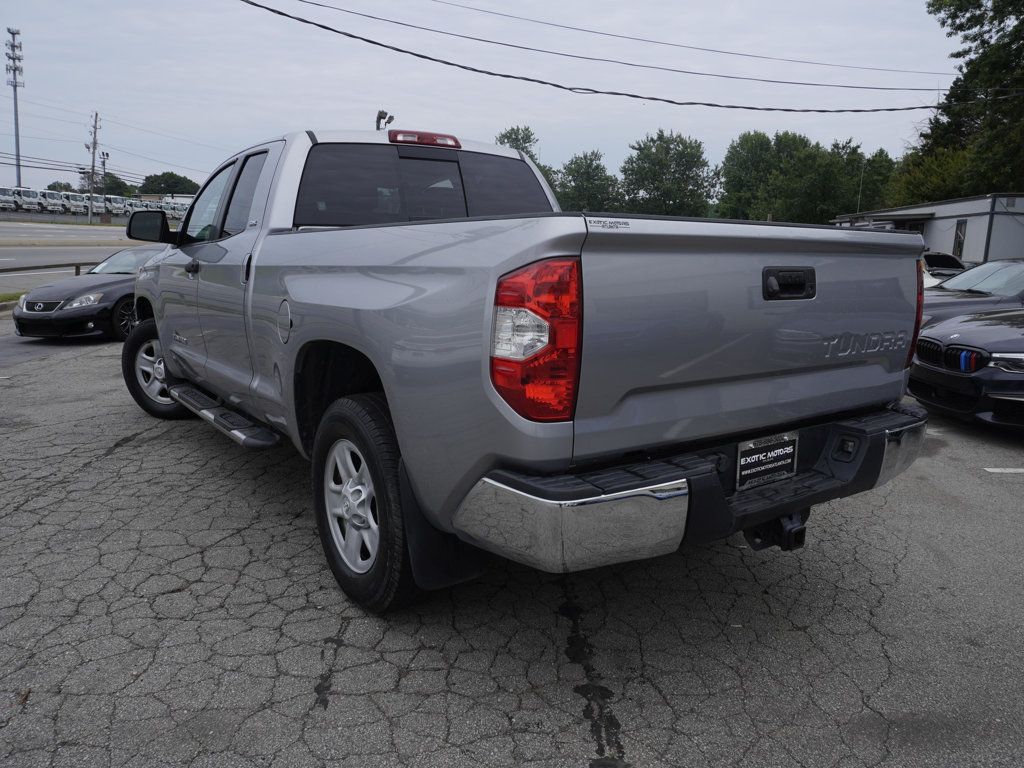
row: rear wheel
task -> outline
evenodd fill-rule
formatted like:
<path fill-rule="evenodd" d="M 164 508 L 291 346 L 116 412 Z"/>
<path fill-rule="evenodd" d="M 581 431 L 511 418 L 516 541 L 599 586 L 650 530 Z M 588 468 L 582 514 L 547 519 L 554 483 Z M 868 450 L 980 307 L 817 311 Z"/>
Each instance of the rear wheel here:
<path fill-rule="evenodd" d="M 189 417 L 192 413 L 170 397 L 168 390 L 173 381 L 166 373 L 162 348 L 154 319 L 149 319 L 138 324 L 130 331 L 122 350 L 122 374 L 129 392 L 138 405 L 149 414 L 162 419 L 180 419 Z"/>
<path fill-rule="evenodd" d="M 369 610 L 379 613 L 406 603 L 417 595 L 408 553 L 399 485 L 399 452 L 385 400 L 380 394 L 363 394 L 337 400 L 327 409 L 318 428 L 312 455 L 314 507 L 321 541 L 329 566 L 339 585 L 350 598 Z"/>

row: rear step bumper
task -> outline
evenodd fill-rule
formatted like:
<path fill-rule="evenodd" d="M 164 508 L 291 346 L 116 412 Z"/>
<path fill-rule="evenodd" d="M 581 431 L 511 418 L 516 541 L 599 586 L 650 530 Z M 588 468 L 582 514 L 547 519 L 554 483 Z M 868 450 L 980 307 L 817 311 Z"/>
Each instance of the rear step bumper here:
<path fill-rule="evenodd" d="M 275 432 L 253 421 L 191 385 L 182 383 L 167 388 L 170 397 L 205 420 L 218 430 L 243 447 L 255 449 L 272 447 L 279 442 L 280 436 Z"/>
<path fill-rule="evenodd" d="M 920 408 L 900 405 L 855 418 L 818 424 L 796 430 L 811 455 L 801 455 L 796 476 L 740 492 L 734 492 L 736 443 L 646 462 L 575 474 L 543 477 L 498 470 L 481 479 L 471 490 L 454 515 L 453 525 L 458 535 L 474 545 L 547 572 L 562 573 L 657 556 L 675 551 L 683 541 L 706 541 L 725 537 L 827 501 L 879 487 L 907 469 L 918 456 L 925 437 L 926 413 Z"/>

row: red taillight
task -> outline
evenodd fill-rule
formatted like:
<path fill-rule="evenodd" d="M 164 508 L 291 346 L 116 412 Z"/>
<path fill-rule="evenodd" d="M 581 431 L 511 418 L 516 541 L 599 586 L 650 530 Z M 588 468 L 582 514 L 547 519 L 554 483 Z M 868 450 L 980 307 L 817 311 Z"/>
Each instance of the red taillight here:
<path fill-rule="evenodd" d="M 582 290 L 579 258 L 555 258 L 534 263 L 501 277 L 497 284 L 490 367 L 492 383 L 499 394 L 519 415 L 534 421 L 564 421 L 573 419 L 579 375 L 582 322 Z"/>
<path fill-rule="evenodd" d="M 389 142 L 394 143 L 413 144 L 461 149 L 461 144 L 455 136 L 430 132 L 393 129 L 388 131 Z"/>
<path fill-rule="evenodd" d="M 905 363 L 905 368 L 909 368 L 912 363 L 918 338 L 922 323 L 923 311 L 923 302 L 924 298 L 923 289 L 924 261 L 920 258 L 917 264 L 917 293 L 916 316 L 915 324 L 913 334 L 908 347 L 908 351 Z"/>

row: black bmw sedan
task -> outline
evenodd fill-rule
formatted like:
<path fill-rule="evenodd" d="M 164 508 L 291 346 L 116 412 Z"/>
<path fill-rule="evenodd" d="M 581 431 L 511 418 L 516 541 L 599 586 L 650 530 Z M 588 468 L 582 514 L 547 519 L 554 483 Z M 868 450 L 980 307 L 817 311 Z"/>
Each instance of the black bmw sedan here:
<path fill-rule="evenodd" d="M 166 247 L 162 244 L 129 248 L 116 252 L 82 276 L 69 278 L 34 288 L 21 297 L 13 313 L 16 334 L 20 336 L 45 337 L 63 337 L 103 333 L 116 340 L 123 340 L 131 329 L 134 311 L 134 288 L 136 273 L 143 264 Z"/>
<path fill-rule="evenodd" d="M 917 343 L 914 361 L 910 374 L 909 388 L 912 395 L 928 408 L 954 415 L 974 418 L 984 422 L 1006 426 L 1024 427 L 1024 310 L 1013 310 L 971 314 L 935 324 L 923 330 Z"/>
<path fill-rule="evenodd" d="M 1024 259 L 1008 259 L 987 262 L 968 269 L 924 291 L 924 308 L 923 327 L 945 320 L 970 313 L 1007 309 L 1019 309 L 1024 307 Z"/>

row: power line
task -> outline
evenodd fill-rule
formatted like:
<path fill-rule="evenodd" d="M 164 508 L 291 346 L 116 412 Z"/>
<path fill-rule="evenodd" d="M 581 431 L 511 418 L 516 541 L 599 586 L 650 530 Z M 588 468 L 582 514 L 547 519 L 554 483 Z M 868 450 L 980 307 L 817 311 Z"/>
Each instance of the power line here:
<path fill-rule="evenodd" d="M 135 130 L 176 140 L 220 151 L 224 151 L 228 152 L 233 151 L 226 148 L 214 145 L 207 144 L 183 137 L 124 122 L 114 118 L 104 117 L 105 121 Z M 86 113 L 79 110 L 75 110 L 43 102 L 26 100 L 22 98 L 23 102 L 70 114 L 85 115 Z"/>
<path fill-rule="evenodd" d="M 605 63 L 634 68 L 667 72 L 695 76 L 764 83 L 778 85 L 789 85 L 828 88 L 882 91 L 931 92 L 938 90 L 933 87 L 880 86 L 785 80 L 728 74 L 684 69 L 595 56 L 591 56 L 506 42 L 419 25 L 344 8 L 313 0 L 295 0 L 300 3 L 412 29 L 443 35 L 460 39 L 519 50 L 592 62 Z"/>
<path fill-rule="evenodd" d="M 67 143 L 79 143 L 80 140 L 76 139 L 58 138 L 26 135 L 22 134 L 21 138 L 37 140 L 58 142 Z M 14 134 L 10 133 L 0 132 L 0 136 L 13 136 Z"/>
<path fill-rule="evenodd" d="M 912 74 L 953 76 L 957 73 L 914 70 L 910 69 L 890 68 L 843 64 L 811 60 L 780 57 L 689 45 L 621 34 L 541 20 L 462 4 L 448 0 L 430 0 L 436 3 L 481 13 L 562 29 L 613 38 L 696 51 L 756 59 L 846 69 Z"/>
<path fill-rule="evenodd" d="M 204 174 L 208 173 L 208 170 L 199 169 L 172 163 L 147 156 L 131 152 L 105 142 L 104 146 L 122 153 L 135 157 L 148 160 L 170 166 Z"/>
<path fill-rule="evenodd" d="M 104 145 L 123 153 L 154 162 L 167 166 L 193 171 L 199 173 L 207 173 L 206 170 L 189 167 L 144 155 L 139 154 L 105 143 Z M 49 116 L 32 113 L 22 113 L 41 119 L 73 124 L 80 125 L 80 123 L 75 121 L 66 120 Z M 108 117 L 103 119 L 109 121 Z"/>
<path fill-rule="evenodd" d="M 22 166 L 24 167 L 78 175 L 88 170 L 81 166 L 75 168 L 22 157 Z M 0 154 L 0 165 L 15 166 L 13 155 L 9 153 Z M 117 176 L 128 183 L 135 184 L 141 183 L 144 179 L 140 178 L 131 177 L 123 173 L 113 173 Z"/>
<path fill-rule="evenodd" d="M 181 137 L 171 134 L 158 131 L 127 123 L 111 118 L 106 118 L 109 122 L 135 130 L 200 146 L 220 151 L 229 152 L 234 151 L 223 147 L 203 143 Z"/>
<path fill-rule="evenodd" d="M 81 120 L 77 121 L 54 117 L 46 115 L 42 115 L 32 112 L 28 113 L 22 112 L 22 114 L 28 115 L 36 118 L 75 125 L 80 127 L 86 124 Z"/>
<path fill-rule="evenodd" d="M 683 106 L 702 106 L 712 108 L 785 113 L 873 113 L 933 110 L 1003 99 L 1014 98 L 1016 94 L 958 102 L 954 104 L 932 104 L 892 107 L 856 108 L 802 108 L 743 105 L 698 101 L 685 101 L 656 96 L 648 96 L 627 92 L 598 89 L 580 86 L 571 86 L 537 78 L 488 70 L 443 59 L 389 44 L 282 11 L 251 0 L 238 0 L 243 3 L 276 15 L 384 49 L 477 74 L 542 85 L 573 93 L 585 95 L 604 95 Z"/>
<path fill-rule="evenodd" d="M 53 166 L 52 170 L 65 170 L 76 173 L 83 172 L 86 170 L 86 165 L 82 163 L 28 155 L 22 155 L 25 159 Z M 147 174 L 122 168 L 119 166 L 108 166 L 109 170 L 119 176 L 126 179 L 132 177 L 140 179 L 144 179 Z M 5 152 L 0 152 L 0 158 L 10 159 L 14 157 L 11 153 Z"/>

